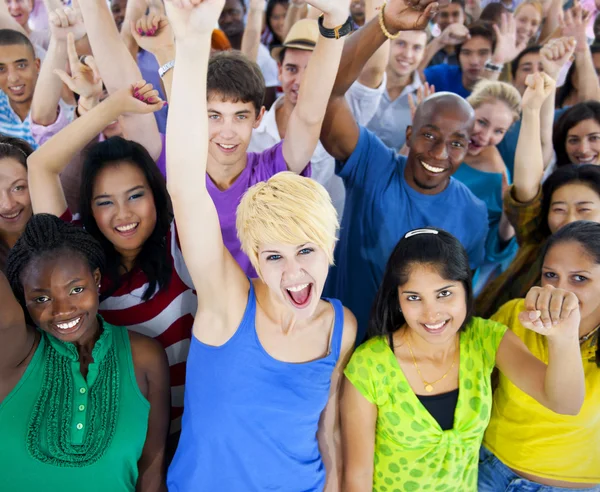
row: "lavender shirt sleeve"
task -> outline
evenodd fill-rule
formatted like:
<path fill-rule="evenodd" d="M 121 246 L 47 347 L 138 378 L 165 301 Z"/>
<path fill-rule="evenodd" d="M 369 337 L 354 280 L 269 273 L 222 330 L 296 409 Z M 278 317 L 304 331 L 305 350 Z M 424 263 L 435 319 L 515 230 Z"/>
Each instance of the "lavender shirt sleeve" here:
<path fill-rule="evenodd" d="M 30 114 L 28 117 L 30 121 L 30 127 L 32 135 L 37 144 L 40 146 L 67 126 L 71 122 L 68 117 L 65 110 L 59 104 L 58 109 L 58 115 L 56 121 L 50 125 L 44 126 L 36 123 L 32 120 Z"/>
<path fill-rule="evenodd" d="M 283 155 L 282 146 L 283 148 L 283 140 L 274 146 L 260 153 L 249 153 L 248 157 L 251 168 L 250 186 L 262 181 L 266 181 L 276 174 L 280 172 L 288 171 L 288 167 Z M 301 174 L 303 177 L 311 177 L 311 166 L 309 161 L 306 167 Z"/>

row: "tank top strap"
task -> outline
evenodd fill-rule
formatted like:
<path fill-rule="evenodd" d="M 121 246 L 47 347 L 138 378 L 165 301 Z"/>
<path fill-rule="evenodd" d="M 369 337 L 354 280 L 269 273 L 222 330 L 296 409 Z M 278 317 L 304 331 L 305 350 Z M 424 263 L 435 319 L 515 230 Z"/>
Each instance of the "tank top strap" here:
<path fill-rule="evenodd" d="M 245 336 L 249 335 L 253 337 L 255 333 L 256 307 L 256 296 L 254 286 L 252 280 L 248 276 L 249 288 L 247 302 L 243 317 L 238 327 L 237 334 L 238 336 Z"/>
<path fill-rule="evenodd" d="M 331 339 L 330 351 L 336 361 L 339 359 L 343 334 L 344 320 L 344 309 L 342 303 L 337 299 L 333 299 L 325 298 L 331 304 L 334 309 L 334 324 Z"/>

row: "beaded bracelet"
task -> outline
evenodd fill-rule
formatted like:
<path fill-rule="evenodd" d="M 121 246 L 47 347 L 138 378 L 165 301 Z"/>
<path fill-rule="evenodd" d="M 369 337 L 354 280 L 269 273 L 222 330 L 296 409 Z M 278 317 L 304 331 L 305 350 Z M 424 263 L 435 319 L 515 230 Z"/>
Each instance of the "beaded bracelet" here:
<path fill-rule="evenodd" d="M 384 21 L 384 16 L 385 8 L 387 4 L 387 1 L 385 1 L 382 6 L 380 10 L 379 17 L 379 24 L 381 29 L 383 33 L 388 39 L 393 40 L 397 39 L 399 37 L 400 33 L 401 32 L 399 32 L 394 35 L 391 34 L 386 27 Z"/>

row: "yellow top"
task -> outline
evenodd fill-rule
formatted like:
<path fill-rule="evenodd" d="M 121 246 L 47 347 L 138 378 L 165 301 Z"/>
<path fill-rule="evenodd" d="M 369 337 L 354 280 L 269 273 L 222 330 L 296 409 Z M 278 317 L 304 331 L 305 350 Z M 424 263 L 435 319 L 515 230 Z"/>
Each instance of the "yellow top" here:
<path fill-rule="evenodd" d="M 595 361 L 597 337 L 593 336 L 581 346 L 586 385 L 586 392 L 583 407 L 577 416 L 559 415 L 546 408 L 520 390 L 500 373 L 499 385 L 494 394 L 491 418 L 484 439 L 484 445 L 501 461 L 510 468 L 544 478 L 579 483 L 600 483 L 600 370 Z M 492 319 L 509 327 L 526 345 L 535 356 L 546 363 L 548 362 L 548 351 L 545 337 L 523 327 L 518 320 L 518 314 L 524 310 L 524 299 L 516 299 L 503 305 Z"/>

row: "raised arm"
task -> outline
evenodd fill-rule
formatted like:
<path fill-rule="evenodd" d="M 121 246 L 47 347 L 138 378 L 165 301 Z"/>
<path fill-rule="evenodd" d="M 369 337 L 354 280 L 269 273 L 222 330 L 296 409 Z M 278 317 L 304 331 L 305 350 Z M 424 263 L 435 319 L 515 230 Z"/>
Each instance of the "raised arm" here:
<path fill-rule="evenodd" d="M 64 70 L 68 60 L 68 49 L 67 38 L 70 32 L 73 37 L 71 49 L 75 51 L 75 42 L 85 36 L 85 29 L 81 15 L 78 10 L 68 7 L 48 13 L 51 36 L 49 48 L 45 59 L 42 65 L 34 93 L 31 108 L 31 118 L 33 122 L 47 127 L 56 121 L 58 114 L 58 106 L 63 88 L 63 81 L 55 74 L 55 70 Z"/>
<path fill-rule="evenodd" d="M 77 119 L 54 136 L 32 154 L 28 159 L 28 181 L 32 205 L 34 213 L 49 213 L 60 217 L 65 211 L 67 206 L 59 175 L 79 152 L 108 125 L 124 113 L 151 113 L 161 109 L 164 104 L 157 96 L 157 91 L 153 90 L 152 86 L 142 81 L 131 87 L 120 90 L 81 117 Z M 132 94 L 138 93 L 141 97 L 145 97 L 146 101 L 135 98 Z"/>
<path fill-rule="evenodd" d="M 210 52 L 212 31 L 224 6 L 224 0 L 188 0 L 183 7 L 179 1 L 166 3 L 167 13 L 176 37 L 176 62 L 167 129 L 167 184 L 172 200 L 180 242 L 185 260 L 198 294 L 199 309 L 216 314 L 210 320 L 217 319 L 224 323 L 238 324 L 244 312 L 237 312 L 237 307 L 245 305 L 249 284 L 242 271 L 224 245 L 217 211 L 206 187 L 206 171 L 209 138 L 207 108 L 207 75 Z"/>
<path fill-rule="evenodd" d="M 328 102 L 338 69 L 344 45 L 345 38 L 336 39 L 320 36 L 317 45 L 311 57 L 299 91 L 298 101 L 289 119 L 286 137 L 283 142 L 282 152 L 289 169 L 294 172 L 301 173 L 307 166 L 317 146 Z M 349 19 L 349 0 L 308 0 L 308 3 L 324 12 L 323 21 L 324 27 L 332 29 L 342 25 Z"/>
<path fill-rule="evenodd" d="M 375 89 L 379 87 L 382 83 L 384 74 L 389 61 L 390 53 L 390 42 L 386 41 L 374 54 L 365 65 L 358 79 L 359 83 L 367 87 Z M 375 18 L 379 15 L 379 11 L 386 0 L 365 0 L 365 17 L 367 22 Z"/>
<path fill-rule="evenodd" d="M 249 8 L 246 25 L 242 39 L 241 50 L 251 61 L 256 62 L 257 60 L 259 46 L 261 42 L 261 36 L 266 4 L 265 0 L 250 0 Z"/>
<path fill-rule="evenodd" d="M 17 301 L 4 274 L 0 270 L 0 295 L 2 299 L 2 310 L 0 316 L 0 377 L 12 375 L 17 366 L 24 361 L 34 345 L 35 330 L 28 328 L 25 323 L 25 319 L 23 309 Z"/>
<path fill-rule="evenodd" d="M 285 25 L 285 36 L 289 32 L 292 26 L 297 22 L 307 17 L 308 11 L 308 6 L 305 0 L 290 0 L 288 10 L 286 14 Z"/>
<path fill-rule="evenodd" d="M 419 66 L 419 69 L 421 73 L 427 68 L 435 55 L 440 51 L 447 46 L 455 46 L 463 43 L 470 37 L 468 28 L 464 24 L 454 23 L 446 27 L 442 33 L 437 38 L 433 38 L 427 45 L 424 56 Z"/>
<path fill-rule="evenodd" d="M 7 6 L 5 0 L 0 3 L 0 29 L 9 29 L 17 31 L 27 36 L 29 35 L 25 31 L 13 18 L 10 14 Z"/>
<path fill-rule="evenodd" d="M 347 39 L 344 48 L 338 74 L 334 85 L 321 132 L 321 141 L 329 153 L 335 158 L 341 161 L 347 160 L 354 150 L 358 142 L 359 134 L 359 128 L 345 99 L 345 94 L 353 83 L 357 80 L 368 61 L 381 46 L 389 39 L 380 27 L 380 16 L 377 16 Z M 430 0 L 423 0 L 417 4 L 411 0 L 391 0 L 380 14 L 383 18 L 383 23 L 388 33 L 392 36 L 402 30 L 424 30 L 434 13 L 438 3 Z"/>
<path fill-rule="evenodd" d="M 522 100 L 522 123 L 515 155 L 514 176 L 514 193 L 517 200 L 522 203 L 530 202 L 538 193 L 544 170 L 543 156 L 540 138 L 540 111 L 545 100 L 553 94 L 555 87 L 555 83 L 552 78 L 543 73 L 529 75 L 526 81 L 527 87 Z"/>
<path fill-rule="evenodd" d="M 88 36 L 100 74 L 109 93 L 110 94 L 134 84 L 142 78 L 140 70 L 120 36 L 106 0 L 80 0 L 80 6 Z M 135 115 L 128 115 L 122 119 L 122 126 L 126 137 L 143 145 L 155 160 L 160 156 L 162 147 L 155 118 L 153 114 L 137 114 Z"/>
<path fill-rule="evenodd" d="M 513 61 L 526 47 L 526 41 L 517 42 L 516 27 L 516 22 L 512 13 L 503 13 L 501 17 L 501 22 L 492 26 L 496 35 L 496 45 L 491 60 L 492 64 L 502 66 Z M 482 75 L 485 79 L 493 80 L 498 80 L 501 72 L 485 69 Z"/>

